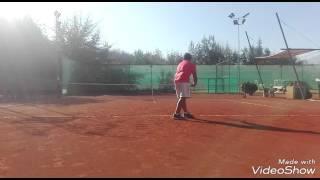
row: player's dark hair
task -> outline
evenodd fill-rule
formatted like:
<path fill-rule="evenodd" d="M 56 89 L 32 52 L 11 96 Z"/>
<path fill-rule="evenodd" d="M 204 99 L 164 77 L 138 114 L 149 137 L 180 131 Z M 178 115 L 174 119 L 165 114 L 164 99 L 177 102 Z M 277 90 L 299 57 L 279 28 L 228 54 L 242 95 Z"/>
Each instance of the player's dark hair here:
<path fill-rule="evenodd" d="M 184 55 L 184 59 L 187 60 L 191 60 L 192 59 L 192 55 L 189 53 L 185 53 Z"/>

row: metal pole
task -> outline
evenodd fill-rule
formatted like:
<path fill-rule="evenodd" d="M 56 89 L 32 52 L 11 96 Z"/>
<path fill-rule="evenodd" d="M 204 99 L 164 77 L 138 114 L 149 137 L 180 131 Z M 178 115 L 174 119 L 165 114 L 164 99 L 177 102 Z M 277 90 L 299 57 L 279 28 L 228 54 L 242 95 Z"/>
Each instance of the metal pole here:
<path fill-rule="evenodd" d="M 216 71 L 215 84 L 215 93 L 217 93 L 217 85 L 218 71 L 217 64 L 215 65 L 216 67 Z"/>
<path fill-rule="evenodd" d="M 154 94 L 153 87 L 153 74 L 152 65 L 150 65 L 151 69 L 151 86 L 152 96 L 152 98 Z"/>
<path fill-rule="evenodd" d="M 208 78 L 207 81 L 207 87 L 208 95 L 210 92 L 210 88 L 209 84 L 210 78 Z"/>
<path fill-rule="evenodd" d="M 320 82 L 318 82 L 318 98 L 320 98 Z"/>
<path fill-rule="evenodd" d="M 239 95 L 241 90 L 240 89 L 240 83 L 241 85 L 240 80 L 240 31 L 239 30 L 240 24 L 238 24 L 238 81 Z"/>
<path fill-rule="evenodd" d="M 296 78 L 298 82 L 298 88 L 299 88 L 302 99 L 305 99 L 304 95 L 302 91 L 301 84 L 300 86 L 300 81 L 296 70 L 295 65 L 293 61 L 291 53 L 290 53 L 288 45 L 283 31 L 280 21 L 278 14 L 277 12 L 276 14 L 278 21 L 282 34 L 282 35 L 284 39 L 288 54 L 289 54 L 290 60 L 292 64 L 296 77 Z"/>
<path fill-rule="evenodd" d="M 280 68 L 280 77 L 282 81 L 283 79 L 283 65 L 281 63 Z"/>
<path fill-rule="evenodd" d="M 224 73 L 224 66 L 222 63 L 222 90 L 224 94 L 225 92 L 225 79 L 224 76 L 225 78 Z"/>
<path fill-rule="evenodd" d="M 57 84 L 57 93 L 58 97 L 60 97 L 62 92 L 62 65 L 61 52 L 59 40 L 59 19 L 60 13 L 58 11 L 54 11 L 56 12 L 54 13 L 56 18 L 56 43 L 58 59 L 58 67 Z"/>
<path fill-rule="evenodd" d="M 128 76 L 127 79 L 128 77 L 127 81 L 129 85 L 131 83 L 130 78 L 130 71 L 131 65 L 129 63 L 128 72 Z"/>
<path fill-rule="evenodd" d="M 303 82 L 304 78 L 304 66 L 303 65 L 299 65 L 301 66 L 302 78 L 301 78 Z"/>
<path fill-rule="evenodd" d="M 262 84 L 263 89 L 264 91 L 264 84 L 261 76 L 260 71 L 258 67 L 257 62 L 254 60 L 255 64 L 259 77 Z M 246 33 L 245 31 L 248 42 L 251 53 L 250 53 L 254 59 L 254 57 L 253 51 L 249 38 L 248 37 L 247 30 Z"/>
<path fill-rule="evenodd" d="M 229 74 L 228 73 L 229 77 L 229 93 L 231 93 L 231 87 L 230 82 L 231 84 L 231 80 L 230 77 L 231 79 L 230 74 L 231 76 L 230 71 L 230 59 L 229 62 L 228 68 Z M 230 57 L 229 56 L 229 58 L 230 58 Z"/>

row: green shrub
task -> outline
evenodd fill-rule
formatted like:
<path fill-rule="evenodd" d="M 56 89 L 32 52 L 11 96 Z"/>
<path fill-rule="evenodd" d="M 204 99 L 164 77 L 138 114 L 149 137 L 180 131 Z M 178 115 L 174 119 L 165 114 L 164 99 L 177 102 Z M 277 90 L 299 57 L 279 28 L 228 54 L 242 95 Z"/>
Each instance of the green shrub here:
<path fill-rule="evenodd" d="M 254 83 L 246 82 L 242 84 L 241 87 L 242 92 L 247 93 L 245 94 L 253 95 L 258 89 L 257 85 Z"/>

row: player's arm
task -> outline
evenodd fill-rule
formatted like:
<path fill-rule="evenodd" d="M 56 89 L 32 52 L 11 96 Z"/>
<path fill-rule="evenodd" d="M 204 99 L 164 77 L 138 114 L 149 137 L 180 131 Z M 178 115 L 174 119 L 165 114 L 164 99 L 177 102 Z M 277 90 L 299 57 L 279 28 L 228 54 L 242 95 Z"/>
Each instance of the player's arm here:
<path fill-rule="evenodd" d="M 193 82 L 192 87 L 195 87 L 197 84 L 198 78 L 197 77 L 197 73 L 196 70 L 193 74 L 193 78 L 194 84 Z"/>

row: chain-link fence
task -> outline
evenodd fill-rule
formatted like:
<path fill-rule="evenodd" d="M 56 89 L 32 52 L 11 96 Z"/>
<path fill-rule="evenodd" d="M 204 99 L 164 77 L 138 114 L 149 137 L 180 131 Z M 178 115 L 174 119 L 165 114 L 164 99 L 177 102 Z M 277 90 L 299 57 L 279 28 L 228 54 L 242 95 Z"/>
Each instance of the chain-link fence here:
<path fill-rule="evenodd" d="M 65 60 L 63 71 L 63 88 L 70 94 L 77 91 L 83 91 L 83 93 L 89 93 L 89 91 L 95 91 L 96 93 L 119 92 L 143 92 L 147 91 L 166 92 L 174 92 L 173 79 L 177 65 L 120 65 L 84 63 L 77 62 L 70 60 Z M 235 93 L 239 92 L 239 85 L 244 82 L 254 82 L 261 88 L 261 83 L 255 65 L 240 65 L 240 78 L 239 73 L 238 65 L 197 65 L 198 81 L 197 87 L 193 88 L 193 92 L 214 93 Z M 260 70 L 264 86 L 269 87 L 291 81 L 297 81 L 292 66 L 288 65 L 259 65 Z M 317 90 L 318 86 L 315 79 L 320 77 L 320 65 L 300 65 L 296 67 L 300 80 L 305 81 L 313 90 Z"/>

